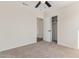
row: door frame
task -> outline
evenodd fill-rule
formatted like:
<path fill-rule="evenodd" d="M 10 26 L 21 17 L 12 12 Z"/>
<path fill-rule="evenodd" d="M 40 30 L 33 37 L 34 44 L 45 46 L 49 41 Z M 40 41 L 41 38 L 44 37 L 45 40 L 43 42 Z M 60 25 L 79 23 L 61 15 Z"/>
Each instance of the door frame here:
<path fill-rule="evenodd" d="M 41 17 L 37 17 L 36 19 L 38 22 L 38 19 L 42 19 L 43 23 L 43 29 L 42 27 L 43 33 L 42 39 L 44 40 L 44 19 Z M 38 38 L 38 26 L 37 29 L 37 34 L 36 38 Z M 37 42 L 37 39 L 36 40 Z"/>

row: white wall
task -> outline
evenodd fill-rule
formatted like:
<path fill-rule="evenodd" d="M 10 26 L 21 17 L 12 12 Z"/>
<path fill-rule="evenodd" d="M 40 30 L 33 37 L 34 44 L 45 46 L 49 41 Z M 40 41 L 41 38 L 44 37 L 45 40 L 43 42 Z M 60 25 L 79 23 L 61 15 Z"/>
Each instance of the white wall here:
<path fill-rule="evenodd" d="M 36 19 L 38 19 L 35 17 L 39 16 L 39 13 L 33 9 L 31 9 L 27 7 L 23 6 L 20 4 L 18 4 L 14 2 L 0 2 L 0 51 L 8 49 L 17 47 L 29 44 L 36 43 L 37 31 L 37 26 L 36 21 L 37 23 Z"/>
<path fill-rule="evenodd" d="M 69 47 L 78 49 L 79 47 L 79 2 L 74 4 L 73 4 L 65 7 L 61 9 L 55 10 L 51 9 L 51 11 L 48 11 L 43 15 L 48 18 L 45 19 L 46 23 L 45 21 L 46 24 L 45 27 L 46 25 L 45 29 L 46 29 L 44 33 L 45 34 L 44 37 L 45 35 L 45 40 L 49 42 L 50 40 L 50 43 L 52 39 L 51 36 L 52 36 L 51 32 L 48 32 L 49 28 L 51 31 L 52 26 L 51 28 L 51 19 L 49 19 L 53 16 L 59 15 L 58 16 L 58 30 L 57 28 L 58 34 L 58 43 L 57 44 Z"/>
<path fill-rule="evenodd" d="M 58 35 L 58 44 L 64 45 L 65 46 L 73 48 L 78 48 L 79 47 L 78 42 L 79 44 L 78 40 L 79 41 L 78 37 L 79 25 L 79 2 L 75 4 L 68 7 L 64 8 L 63 9 L 59 11 L 59 17 L 58 30 L 59 28 Z"/>

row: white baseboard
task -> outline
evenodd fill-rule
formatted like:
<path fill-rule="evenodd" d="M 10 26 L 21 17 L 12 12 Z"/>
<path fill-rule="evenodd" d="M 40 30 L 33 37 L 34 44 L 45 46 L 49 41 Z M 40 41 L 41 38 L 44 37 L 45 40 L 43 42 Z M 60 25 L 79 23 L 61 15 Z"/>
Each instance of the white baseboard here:
<path fill-rule="evenodd" d="M 15 46 L 16 45 L 8 47 L 6 48 L 7 47 L 0 49 L 0 52 L 3 51 L 16 48 L 23 46 L 25 46 L 31 44 L 37 43 L 37 41 L 31 41 L 25 44 L 19 44 Z"/>

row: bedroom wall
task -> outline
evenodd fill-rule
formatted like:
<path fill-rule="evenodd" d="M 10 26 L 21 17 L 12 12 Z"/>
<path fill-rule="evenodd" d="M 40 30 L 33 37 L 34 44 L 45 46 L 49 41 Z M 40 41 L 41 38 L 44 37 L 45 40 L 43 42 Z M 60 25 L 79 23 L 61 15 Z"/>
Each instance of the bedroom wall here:
<path fill-rule="evenodd" d="M 15 48 L 21 46 L 23 46 L 29 44 L 36 43 L 37 33 L 37 26 L 36 21 L 37 23 L 36 17 L 40 15 L 39 14 L 35 9 L 32 9 L 28 7 L 22 6 L 24 5 L 19 4 L 16 2 L 0 2 L 0 51 L 7 50 L 8 49 Z"/>
<path fill-rule="evenodd" d="M 79 47 L 79 40 L 78 36 L 79 26 L 79 1 L 78 3 L 71 5 L 67 7 L 63 8 L 59 11 L 59 17 L 58 30 L 59 28 L 58 35 L 58 44 L 63 45 L 69 47 L 78 49 Z"/>

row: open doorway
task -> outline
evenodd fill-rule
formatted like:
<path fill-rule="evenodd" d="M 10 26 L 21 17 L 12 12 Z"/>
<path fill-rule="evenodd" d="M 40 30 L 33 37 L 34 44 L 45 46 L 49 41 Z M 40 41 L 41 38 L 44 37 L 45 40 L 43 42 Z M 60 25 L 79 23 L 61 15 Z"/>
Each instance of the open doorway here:
<path fill-rule="evenodd" d="M 53 16 L 55 17 L 52 17 L 52 42 L 58 43 L 57 42 L 57 16 Z"/>
<path fill-rule="evenodd" d="M 37 42 L 43 41 L 43 19 L 41 18 L 37 18 Z"/>

